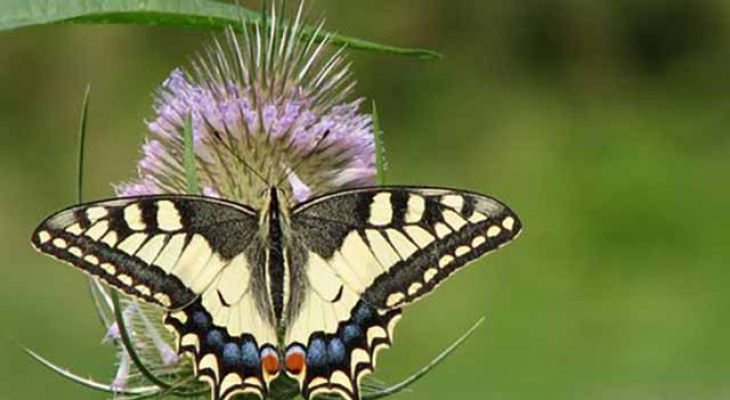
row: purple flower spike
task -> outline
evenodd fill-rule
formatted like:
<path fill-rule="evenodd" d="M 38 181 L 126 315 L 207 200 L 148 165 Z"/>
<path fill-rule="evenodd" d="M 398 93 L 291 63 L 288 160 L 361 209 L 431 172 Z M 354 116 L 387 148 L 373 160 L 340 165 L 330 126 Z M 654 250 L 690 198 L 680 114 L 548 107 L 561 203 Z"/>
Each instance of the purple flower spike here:
<path fill-rule="evenodd" d="M 302 38 L 301 9 L 294 22 L 279 29 L 258 29 L 251 26 L 241 40 L 230 29 L 222 43 L 215 42 L 189 69 L 176 68 L 158 89 L 154 107 L 155 117 L 147 123 L 149 134 L 138 165 L 139 177 L 134 181 L 116 186 L 117 194 L 124 196 L 166 193 L 184 193 L 187 189 L 184 162 L 184 128 L 187 118 L 191 115 L 198 176 L 204 195 L 229 199 L 256 207 L 260 205 L 259 193 L 271 185 L 280 184 L 284 199 L 291 205 L 333 190 L 371 185 L 375 183 L 376 168 L 374 133 L 371 116 L 360 112 L 361 100 L 349 100 L 354 88 L 344 50 L 328 53 L 328 44 Z M 270 53 L 272 44 L 279 50 Z"/>

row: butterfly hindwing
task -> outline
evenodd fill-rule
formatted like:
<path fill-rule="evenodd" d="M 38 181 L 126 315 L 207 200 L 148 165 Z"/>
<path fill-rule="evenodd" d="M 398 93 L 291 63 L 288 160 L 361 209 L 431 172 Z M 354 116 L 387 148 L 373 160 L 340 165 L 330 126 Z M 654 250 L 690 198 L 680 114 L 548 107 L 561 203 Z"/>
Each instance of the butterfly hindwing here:
<path fill-rule="evenodd" d="M 296 290 L 292 290 L 293 297 L 287 318 L 285 339 L 285 369 L 288 375 L 299 383 L 301 392 L 305 399 L 310 399 L 319 394 L 338 394 L 346 399 L 359 399 L 359 379 L 373 371 L 377 352 L 391 345 L 392 332 L 400 316 L 400 310 L 381 311 L 361 300 L 358 294 L 342 282 L 333 271 L 323 264 L 309 258 L 312 254 L 304 244 L 304 237 L 292 237 L 291 263 L 301 266 L 302 274 L 297 279 Z"/>
<path fill-rule="evenodd" d="M 238 394 L 253 394 L 260 398 L 266 398 L 270 382 L 279 374 L 270 372 L 263 365 L 268 361 L 278 363 L 277 340 L 275 326 L 270 314 L 262 311 L 266 309 L 265 300 L 261 296 L 261 291 L 255 290 L 252 265 L 261 265 L 263 252 L 257 240 L 249 249 L 232 260 L 198 299 L 181 311 L 168 314 L 165 319 L 165 324 L 177 331 L 179 351 L 192 355 L 195 363 L 196 375 L 210 384 L 213 398 L 226 400 Z"/>
<path fill-rule="evenodd" d="M 338 393 L 350 399 L 359 399 L 359 380 L 374 369 L 377 349 L 391 345 L 394 324 L 400 316 L 401 308 L 425 296 L 469 262 L 506 244 L 521 232 L 521 224 L 517 216 L 503 204 L 487 196 L 457 190 L 401 187 L 379 187 L 346 191 L 315 199 L 294 209 L 292 215 L 292 231 L 301 244 L 306 286 L 302 288 L 304 298 L 297 313 L 288 324 L 287 338 L 288 350 L 299 349 L 307 356 L 307 370 L 296 376 L 306 397 L 320 393 Z"/>

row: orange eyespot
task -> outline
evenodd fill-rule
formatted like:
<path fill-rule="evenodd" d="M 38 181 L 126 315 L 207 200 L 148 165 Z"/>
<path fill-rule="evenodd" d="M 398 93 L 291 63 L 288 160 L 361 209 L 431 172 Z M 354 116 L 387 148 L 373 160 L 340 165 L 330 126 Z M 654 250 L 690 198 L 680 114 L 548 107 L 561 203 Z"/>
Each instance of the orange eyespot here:
<path fill-rule="evenodd" d="M 267 349 L 262 352 L 261 357 L 262 366 L 265 373 L 272 376 L 278 375 L 280 368 L 280 362 L 278 354 L 274 350 Z"/>
<path fill-rule="evenodd" d="M 305 367 L 305 354 L 303 350 L 299 348 L 293 348 L 288 351 L 286 356 L 285 365 L 287 372 L 293 375 L 300 375 L 303 371 Z"/>

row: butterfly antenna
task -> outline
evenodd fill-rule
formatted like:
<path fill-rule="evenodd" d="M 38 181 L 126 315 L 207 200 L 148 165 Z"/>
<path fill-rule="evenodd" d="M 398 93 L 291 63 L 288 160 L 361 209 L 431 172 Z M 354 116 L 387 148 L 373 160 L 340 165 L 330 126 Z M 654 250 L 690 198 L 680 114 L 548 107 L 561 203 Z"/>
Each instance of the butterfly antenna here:
<path fill-rule="evenodd" d="M 263 175 L 256 170 L 239 154 L 223 139 L 219 132 L 211 127 L 210 131 L 219 143 L 239 162 L 248 170 L 255 176 L 259 179 L 267 186 L 269 186 L 269 183 L 267 179 L 263 177 Z"/>
<path fill-rule="evenodd" d="M 310 152 L 306 155 L 301 158 L 297 164 L 286 173 L 284 175 L 276 184 L 276 187 L 279 187 L 283 181 L 287 179 L 298 170 L 305 161 L 319 150 L 320 146 L 324 143 L 325 139 L 330 135 L 331 131 L 329 129 L 324 132 L 321 138 L 319 138 L 317 142 Z"/>

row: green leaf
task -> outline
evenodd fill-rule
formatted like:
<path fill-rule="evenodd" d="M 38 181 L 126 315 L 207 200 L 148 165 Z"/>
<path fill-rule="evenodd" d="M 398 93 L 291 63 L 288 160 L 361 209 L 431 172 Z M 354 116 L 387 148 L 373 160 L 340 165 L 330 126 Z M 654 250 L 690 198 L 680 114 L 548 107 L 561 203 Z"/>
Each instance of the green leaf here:
<path fill-rule="evenodd" d="M 192 113 L 186 118 L 184 130 L 184 144 L 185 148 L 184 159 L 184 164 L 186 173 L 187 189 L 188 194 L 197 195 L 201 194 L 197 173 L 196 160 L 195 154 L 192 121 Z"/>
<path fill-rule="evenodd" d="M 261 14 L 236 5 L 209 0 L 0 0 L 0 30 L 8 30 L 31 26 L 53 24 L 127 24 L 169 26 L 221 30 L 231 25 L 238 26 L 241 20 L 248 21 L 258 21 L 262 19 Z M 329 35 L 331 42 L 336 45 L 346 45 L 350 48 L 391 54 L 420 57 L 426 59 L 441 58 L 440 54 L 429 50 L 397 47 L 328 32 L 320 32 L 319 39 Z"/>
<path fill-rule="evenodd" d="M 386 166 L 385 153 L 384 134 L 380 126 L 380 121 L 375 101 L 373 101 L 373 122 L 375 141 L 376 153 L 377 181 L 378 185 L 385 185 L 385 176 Z"/>

